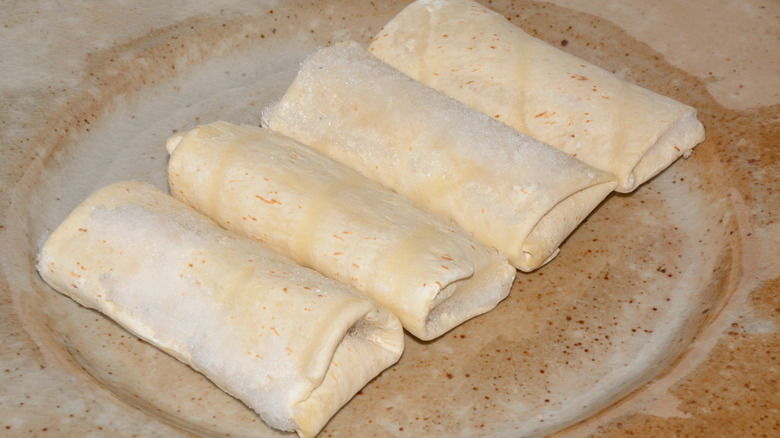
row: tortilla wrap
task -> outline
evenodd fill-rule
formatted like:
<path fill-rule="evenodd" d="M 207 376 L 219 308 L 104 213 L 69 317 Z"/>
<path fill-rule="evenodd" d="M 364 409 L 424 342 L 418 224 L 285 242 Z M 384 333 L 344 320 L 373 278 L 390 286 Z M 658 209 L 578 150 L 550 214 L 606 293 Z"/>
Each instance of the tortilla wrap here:
<path fill-rule="evenodd" d="M 373 377 L 400 358 L 403 347 L 403 333 L 400 323 L 390 312 L 346 286 L 300 266 L 255 241 L 224 230 L 193 209 L 143 182 L 120 182 L 99 190 L 77 207 L 49 237 L 39 253 L 37 268 L 43 279 L 55 289 L 87 307 L 99 310 L 133 333 L 204 374 L 217 385 L 255 410 L 269 426 L 286 431 L 294 430 L 302 437 L 313 437 L 338 410 Z"/>
<path fill-rule="evenodd" d="M 172 137 L 167 144 L 170 157 L 168 169 L 170 187 L 173 195 L 210 217 L 223 227 L 257 239 L 299 263 L 348 284 L 385 306 L 398 317 L 408 331 L 424 341 L 436 338 L 466 320 L 492 309 L 509 293 L 516 271 L 498 251 L 484 246 L 471 235 L 439 217 L 415 208 L 409 201 L 341 164 L 280 134 L 261 128 L 215 122 Z"/>
<path fill-rule="evenodd" d="M 318 50 L 304 61 L 296 78 L 281 100 L 264 111 L 264 125 L 326 154 L 408 198 L 417 206 L 452 220 L 460 227 L 471 232 L 482 242 L 506 254 L 511 264 L 523 271 L 532 271 L 555 257 L 560 244 L 592 210 L 615 188 L 614 175 L 593 168 L 566 154 L 505 125 L 412 79 L 373 56 L 352 41 Z"/>
<path fill-rule="evenodd" d="M 384 26 L 369 46 L 371 53 L 410 76 L 519 130 L 543 141 L 595 167 L 612 173 L 618 177 L 618 192 L 629 192 L 664 169 L 681 156 L 690 154 L 692 148 L 704 140 L 704 131 L 694 108 L 648 90 L 622 79 L 616 75 L 529 35 L 502 16 L 471 0 L 418 0 L 410 5 Z"/>

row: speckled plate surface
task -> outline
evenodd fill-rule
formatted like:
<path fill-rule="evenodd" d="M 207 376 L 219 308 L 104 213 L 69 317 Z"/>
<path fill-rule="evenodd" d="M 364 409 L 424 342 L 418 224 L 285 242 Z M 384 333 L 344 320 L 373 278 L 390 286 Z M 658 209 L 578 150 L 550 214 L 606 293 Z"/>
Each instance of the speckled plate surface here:
<path fill-rule="evenodd" d="M 780 330 L 780 264 L 777 259 L 780 161 L 780 3 L 752 0 L 716 1 L 595 3 L 557 0 L 552 2 L 496 1 L 489 5 L 532 34 L 651 89 L 697 107 L 708 136 L 688 160 L 681 160 L 630 195 L 611 195 L 563 245 L 558 259 L 532 274 L 519 274 L 510 296 L 498 308 L 427 344 L 408 338 L 403 359 L 370 383 L 330 421 L 321 436 L 705 436 L 777 436 L 780 432 Z M 0 436 L 276 436 L 255 414 L 195 372 L 128 333 L 98 313 L 83 308 L 44 285 L 33 268 L 38 241 L 90 192 L 117 179 L 142 179 L 166 189 L 164 140 L 172 133 L 219 119 L 256 125 L 261 109 L 287 88 L 302 57 L 318 46 L 352 38 L 364 44 L 404 3 L 191 2 L 186 6 L 171 2 L 145 1 L 125 3 L 32 1 L 7 4 L 0 16 L 0 249 Z"/>

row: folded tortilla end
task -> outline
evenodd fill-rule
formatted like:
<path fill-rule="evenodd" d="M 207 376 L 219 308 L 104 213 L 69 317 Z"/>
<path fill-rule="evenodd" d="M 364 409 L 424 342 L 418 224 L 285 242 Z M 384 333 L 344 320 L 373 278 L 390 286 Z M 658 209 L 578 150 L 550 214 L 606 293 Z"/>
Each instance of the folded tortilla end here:
<path fill-rule="evenodd" d="M 696 109 L 688 107 L 684 115 L 665 132 L 664 132 L 627 175 L 620 179 L 620 183 L 615 190 L 622 193 L 632 192 L 640 185 L 658 174 L 680 157 L 687 158 L 692 152 L 693 148 L 705 140 L 705 131 L 702 123 L 698 120 Z"/>
<path fill-rule="evenodd" d="M 292 418 L 296 424 L 295 430 L 301 438 L 315 437 L 337 412 L 369 381 L 386 368 L 399 360 L 404 348 L 402 329 L 399 321 L 386 311 L 372 311 L 355 322 L 345 333 L 337 347 L 322 381 L 311 393 L 308 398 L 300 402 L 295 406 Z M 365 360 L 368 356 L 371 360 Z"/>
<path fill-rule="evenodd" d="M 172 136 L 166 141 L 166 149 L 169 155 L 172 155 L 177 147 L 183 139 L 184 135 L 180 134 L 176 134 Z"/>
<path fill-rule="evenodd" d="M 518 269 L 525 272 L 533 271 L 548 263 L 558 254 L 560 245 L 592 211 L 594 206 L 597 205 L 611 193 L 618 184 L 613 174 L 601 173 L 599 182 L 584 188 L 563 199 L 552 208 L 542 217 L 528 234 L 520 247 L 514 253 L 509 255 L 509 261 Z"/>
<path fill-rule="evenodd" d="M 407 330 L 422 341 L 429 341 L 439 337 L 466 321 L 494 309 L 508 295 L 516 275 L 516 269 L 503 257 L 485 257 L 484 262 L 471 276 L 453 282 L 445 286 L 439 293 L 443 298 L 437 296 L 425 319 L 417 324 L 406 326 Z"/>

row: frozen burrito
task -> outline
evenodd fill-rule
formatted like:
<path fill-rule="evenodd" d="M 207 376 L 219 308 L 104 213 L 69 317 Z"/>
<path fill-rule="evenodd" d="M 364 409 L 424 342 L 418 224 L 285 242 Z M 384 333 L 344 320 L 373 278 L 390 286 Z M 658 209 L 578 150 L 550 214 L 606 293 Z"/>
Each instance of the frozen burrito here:
<path fill-rule="evenodd" d="M 255 410 L 267 424 L 278 429 L 297 432 L 301 437 L 313 437 L 344 404 L 373 377 L 400 358 L 403 347 L 403 333 L 400 323 L 389 311 L 344 285 L 295 263 L 251 239 L 224 230 L 203 215 L 146 183 L 122 181 L 98 190 L 73 211 L 47 239 L 38 256 L 37 269 L 48 284 L 86 307 L 97 309 L 133 333 L 204 374 L 217 385 Z"/>
<path fill-rule="evenodd" d="M 630 83 L 609 72 L 529 35 L 502 16 L 471 0 L 418 0 L 410 5 L 384 26 L 369 46 L 371 53 L 412 77 L 521 131 L 545 142 L 597 168 L 613 173 L 618 179 L 617 191 L 629 192 L 667 167 L 680 156 L 686 155 L 704 139 L 704 131 L 694 108 Z"/>
<path fill-rule="evenodd" d="M 616 183 L 613 175 L 591 167 L 571 156 L 517 131 L 476 110 L 426 86 L 384 63 L 354 42 L 345 42 L 316 51 L 303 62 L 296 78 L 280 100 L 263 111 L 264 125 L 328 155 L 408 198 L 417 206 L 452 220 L 460 227 L 471 232 L 482 242 L 506 254 L 511 264 L 522 271 L 531 271 L 553 258 L 563 240 L 614 188 Z"/>
<path fill-rule="evenodd" d="M 468 319 L 491 310 L 508 294 L 516 272 L 504 255 L 483 245 L 471 235 L 439 217 L 415 208 L 408 200 L 349 168 L 285 136 L 263 128 L 216 122 L 171 137 L 166 145 L 171 155 L 168 166 L 169 184 L 173 195 L 210 217 L 223 227 L 257 239 L 299 263 L 348 284 L 385 306 L 398 317 L 405 328 L 419 339 L 429 340 L 439 336 Z"/>

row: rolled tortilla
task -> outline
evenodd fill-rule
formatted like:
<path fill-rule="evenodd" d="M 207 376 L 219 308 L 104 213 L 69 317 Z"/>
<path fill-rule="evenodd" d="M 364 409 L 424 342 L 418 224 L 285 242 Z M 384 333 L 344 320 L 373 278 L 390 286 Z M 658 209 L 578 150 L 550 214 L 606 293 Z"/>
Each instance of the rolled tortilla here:
<path fill-rule="evenodd" d="M 680 156 L 687 154 L 704 139 L 704 131 L 694 108 L 630 83 L 605 70 L 565 52 L 525 33 L 502 16 L 470 0 L 418 0 L 410 5 L 383 27 L 369 47 L 371 53 L 412 77 L 513 127 L 570 154 L 595 167 L 612 173 L 618 177 L 617 191 L 629 192 L 667 167 Z"/>
<path fill-rule="evenodd" d="M 354 42 L 347 42 L 319 50 L 305 60 L 294 82 L 280 101 L 265 110 L 263 118 L 266 126 L 328 155 L 405 196 L 418 206 L 453 220 L 460 227 L 473 233 L 481 241 L 505 253 L 516 268 L 525 271 L 536 269 L 556 255 L 562 241 L 616 185 L 613 175 L 593 168 L 568 155 L 511 128 L 410 78 L 371 55 Z"/>
<path fill-rule="evenodd" d="M 404 344 L 401 323 L 388 311 L 354 292 L 351 288 L 298 265 L 257 242 L 224 230 L 191 208 L 147 184 L 122 181 L 99 190 L 77 207 L 47 240 L 39 254 L 37 268 L 45 282 L 85 306 L 99 310 L 130 331 L 196 369 L 224 390 L 252 407 L 271 427 L 296 432 L 303 437 L 313 437 L 358 390 L 384 369 L 399 359 Z"/>
<path fill-rule="evenodd" d="M 516 271 L 498 251 L 484 246 L 471 235 L 439 217 L 415 208 L 409 201 L 341 164 L 280 134 L 261 128 L 217 122 L 171 137 L 167 144 L 170 157 L 168 171 L 172 194 L 213 219 L 223 227 L 265 242 L 273 249 L 308 267 L 348 284 L 385 306 L 398 317 L 409 332 L 423 340 L 436 338 L 466 320 L 493 309 L 509 293 Z"/>

